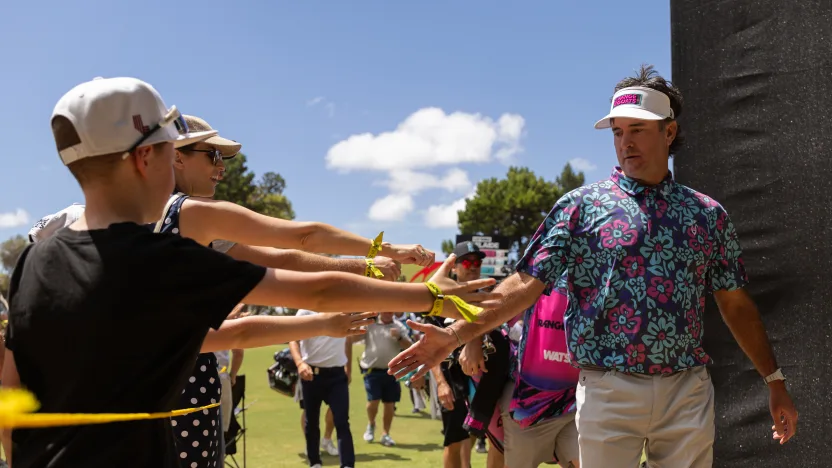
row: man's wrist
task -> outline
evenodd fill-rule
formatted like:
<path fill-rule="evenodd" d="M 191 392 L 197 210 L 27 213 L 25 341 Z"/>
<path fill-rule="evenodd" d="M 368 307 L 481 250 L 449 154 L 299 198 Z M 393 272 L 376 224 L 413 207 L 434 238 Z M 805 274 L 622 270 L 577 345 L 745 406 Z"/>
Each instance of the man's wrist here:
<path fill-rule="evenodd" d="M 472 327 L 468 326 L 467 322 L 458 320 L 452 324 L 449 328 L 451 328 L 455 335 L 455 337 L 458 337 L 459 341 L 463 344 L 467 343 L 478 336 L 481 336 L 474 329 L 472 332 Z"/>
<path fill-rule="evenodd" d="M 776 370 L 763 377 L 764 382 L 770 386 L 773 384 L 780 383 L 784 385 L 785 377 L 782 373 L 782 369 L 778 368 Z"/>

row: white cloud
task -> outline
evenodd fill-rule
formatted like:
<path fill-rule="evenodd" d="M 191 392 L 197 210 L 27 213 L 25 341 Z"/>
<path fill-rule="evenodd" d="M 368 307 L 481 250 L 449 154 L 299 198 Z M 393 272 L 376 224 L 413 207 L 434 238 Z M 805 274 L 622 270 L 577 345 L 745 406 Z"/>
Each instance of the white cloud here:
<path fill-rule="evenodd" d="M 572 168 L 576 171 L 590 172 L 596 169 L 597 165 L 588 160 L 584 158 L 574 158 L 568 161 Z"/>
<path fill-rule="evenodd" d="M 11 228 L 23 226 L 29 224 L 29 215 L 24 209 L 18 209 L 13 212 L 4 213 L 0 213 L 0 229 Z"/>
<path fill-rule="evenodd" d="M 472 184 L 466 172 L 457 168 L 452 168 L 446 172 L 444 177 L 441 178 L 432 174 L 407 170 L 394 170 L 390 172 L 390 179 L 376 184 L 386 186 L 394 193 L 401 193 L 416 194 L 428 189 L 433 189 L 437 188 L 446 190 L 450 192 L 465 192 L 471 190 Z"/>
<path fill-rule="evenodd" d="M 323 104 L 323 107 L 327 113 L 328 117 L 332 118 L 335 114 L 336 106 L 335 102 L 329 101 L 323 96 L 317 96 L 307 101 L 306 104 L 309 107 L 314 107 L 320 104 Z"/>
<path fill-rule="evenodd" d="M 458 224 L 458 212 L 465 208 L 466 199 L 471 196 L 459 199 L 447 205 L 434 205 L 429 207 L 424 214 L 424 221 L 426 226 L 433 229 L 446 228 L 455 228 Z"/>
<path fill-rule="evenodd" d="M 306 105 L 310 107 L 314 106 L 322 102 L 323 102 L 324 98 L 323 96 L 318 96 L 314 98 L 313 98 L 308 101 L 307 101 Z"/>
<path fill-rule="evenodd" d="M 376 200 L 369 209 L 368 216 L 371 220 L 378 221 L 402 221 L 414 208 L 414 203 L 412 197 L 407 194 L 391 194 L 387 196 Z"/>
<path fill-rule="evenodd" d="M 331 147 L 326 155 L 327 167 L 345 172 L 353 170 L 369 170 L 382 171 L 407 170 L 465 163 L 485 163 L 495 158 L 505 162 L 523 149 L 520 143 L 525 122 L 522 116 L 514 114 L 503 114 L 497 121 L 485 116 L 460 112 L 449 114 L 438 108 L 423 108 L 410 115 L 394 130 L 375 135 L 370 133 L 353 135 Z"/>

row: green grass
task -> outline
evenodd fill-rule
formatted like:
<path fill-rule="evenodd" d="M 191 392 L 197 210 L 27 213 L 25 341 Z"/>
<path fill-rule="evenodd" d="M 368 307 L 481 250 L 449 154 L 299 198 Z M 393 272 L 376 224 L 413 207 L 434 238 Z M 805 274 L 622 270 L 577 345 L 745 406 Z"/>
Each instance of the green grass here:
<path fill-rule="evenodd" d="M 286 467 L 301 468 L 308 465 L 304 453 L 305 442 L 300 423 L 301 410 L 293 399 L 277 393 L 269 388 L 265 371 L 273 362 L 273 355 L 280 347 L 269 347 L 246 351 L 242 370 L 247 380 L 246 402 L 250 407 L 246 414 L 247 431 L 247 466 L 259 468 L 281 468 Z M 361 438 L 368 422 L 365 409 L 366 397 L 360 373 L 353 358 L 353 378 L 350 388 L 350 420 L 356 453 L 356 464 L 365 467 L 410 467 L 415 468 L 442 467 L 442 449 L 441 420 L 431 420 L 427 415 L 413 415 L 410 399 L 404 390 L 392 427 L 391 436 L 397 443 L 396 447 L 383 447 L 378 443 L 381 433 L 377 430 L 376 443 L 367 443 Z M 486 454 L 472 453 L 472 463 L 473 467 L 485 467 Z M 338 466 L 338 458 L 322 455 L 324 466 Z M 354 350 L 354 358 L 360 355 L 364 347 L 356 346 Z M 381 426 L 381 410 L 378 416 L 377 426 Z M 242 465 L 242 453 L 238 453 L 238 462 Z M 320 425 L 323 433 L 323 417 Z"/>

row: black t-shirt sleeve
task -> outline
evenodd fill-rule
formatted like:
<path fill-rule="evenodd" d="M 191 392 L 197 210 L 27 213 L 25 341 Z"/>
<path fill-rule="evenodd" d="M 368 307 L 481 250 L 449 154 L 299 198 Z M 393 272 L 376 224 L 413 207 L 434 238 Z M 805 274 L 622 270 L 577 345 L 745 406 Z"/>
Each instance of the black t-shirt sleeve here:
<path fill-rule="evenodd" d="M 34 244 L 29 244 L 22 252 L 10 277 L 8 302 L 9 306 L 8 315 L 8 323 L 5 335 L 5 348 L 14 351 L 15 342 L 14 337 L 14 331 L 13 320 L 15 297 L 16 293 L 20 286 L 20 282 L 24 263 L 28 255 Z"/>
<path fill-rule="evenodd" d="M 265 276 L 266 268 L 246 262 L 233 259 L 227 255 L 203 246 L 192 240 L 166 234 L 150 234 L 157 239 L 149 249 L 146 257 L 151 263 L 154 273 L 150 286 L 160 293 L 160 299 L 167 301 L 184 314 L 191 314 L 196 322 L 215 329 L 219 328 L 229 313 Z"/>

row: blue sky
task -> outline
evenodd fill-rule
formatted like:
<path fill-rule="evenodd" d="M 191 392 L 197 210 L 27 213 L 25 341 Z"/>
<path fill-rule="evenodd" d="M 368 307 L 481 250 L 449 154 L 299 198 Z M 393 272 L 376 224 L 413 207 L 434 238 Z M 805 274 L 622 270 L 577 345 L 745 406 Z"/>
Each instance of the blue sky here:
<path fill-rule="evenodd" d="M 55 152 L 48 121 L 56 100 L 73 86 L 96 76 L 134 76 L 155 85 L 169 105 L 175 104 L 185 113 L 203 117 L 224 136 L 240 141 L 254 172 L 277 171 L 285 177 L 298 220 L 322 221 L 372 237 L 383 229 L 392 242 L 418 242 L 438 251 L 441 240 L 454 237 L 453 206 L 471 194 L 477 180 L 506 174 L 508 164 L 527 166 L 547 179 L 554 179 L 567 161 L 579 159 L 589 182 L 606 177 L 615 161 L 610 132 L 593 130 L 592 124 L 606 113 L 614 84 L 643 63 L 653 63 L 663 75 L 670 77 L 670 32 L 669 1 L 636 10 L 619 2 L 534 1 L 530 2 L 383 2 L 379 1 L 303 2 L 133 2 L 48 0 L 44 2 L 12 2 L 4 6 L 0 43 L 5 73 L 0 74 L 4 112 L 0 113 L 5 155 L 0 180 L 0 240 L 26 231 L 37 218 L 82 200 L 82 194 Z"/>

